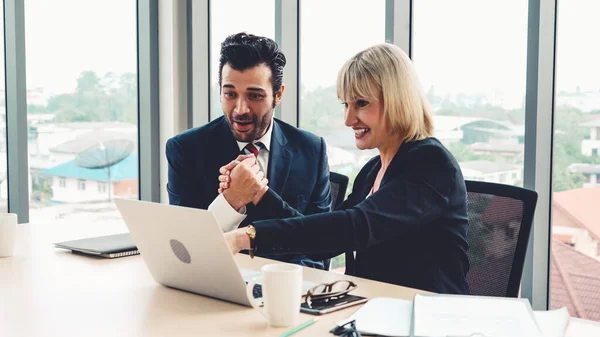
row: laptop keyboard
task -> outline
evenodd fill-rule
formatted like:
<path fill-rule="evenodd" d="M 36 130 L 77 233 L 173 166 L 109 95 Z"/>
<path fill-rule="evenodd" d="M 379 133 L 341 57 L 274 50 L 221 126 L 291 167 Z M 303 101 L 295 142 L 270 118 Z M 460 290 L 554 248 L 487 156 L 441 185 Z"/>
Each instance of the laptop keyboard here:
<path fill-rule="evenodd" d="M 262 298 L 262 286 L 259 284 L 255 284 L 253 288 L 253 297 L 256 298 Z"/>

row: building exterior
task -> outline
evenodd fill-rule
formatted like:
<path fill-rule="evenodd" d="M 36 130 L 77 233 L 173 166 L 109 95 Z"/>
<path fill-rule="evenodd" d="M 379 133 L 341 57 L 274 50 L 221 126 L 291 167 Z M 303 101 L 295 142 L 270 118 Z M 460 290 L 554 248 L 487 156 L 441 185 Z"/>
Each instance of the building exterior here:
<path fill-rule="evenodd" d="M 508 159 L 512 159 L 523 155 L 524 148 L 524 144 L 517 141 L 519 140 L 512 138 L 514 139 L 509 139 L 497 140 L 486 142 L 479 142 L 473 143 L 468 146 L 471 151 L 475 154 L 482 155 L 488 155 L 499 156 Z"/>
<path fill-rule="evenodd" d="M 569 245 L 556 240 L 552 240 L 551 259 L 551 278 L 550 287 L 551 309 L 557 309 L 566 307 L 569 312 L 570 316 L 589 320 L 600 321 L 600 291 L 600 262 L 589 257 Z"/>
<path fill-rule="evenodd" d="M 600 165 L 579 163 L 569 165 L 568 170 L 571 173 L 578 174 L 582 174 L 585 180 L 582 187 L 590 187 L 597 186 L 600 182 Z"/>
<path fill-rule="evenodd" d="M 43 182 L 44 178 L 41 173 L 43 171 L 63 163 L 73 160 L 80 153 L 93 146 L 106 141 L 116 139 L 128 140 L 137 145 L 137 125 L 118 122 L 73 122 L 71 123 L 45 123 L 30 127 L 30 135 L 28 143 L 30 172 L 33 183 L 39 184 Z"/>
<path fill-rule="evenodd" d="M 460 141 L 465 144 L 509 142 L 510 143 L 521 144 L 521 152 L 524 134 L 524 129 L 522 125 L 514 125 L 499 121 L 476 117 L 433 115 L 433 119 L 435 127 L 435 135 L 444 145 L 448 145 L 454 142 Z"/>
<path fill-rule="evenodd" d="M 598 221 L 598 200 L 600 200 L 600 186 L 581 188 L 553 193 L 553 211 L 552 215 L 553 225 L 553 238 L 558 240 L 571 246 L 578 251 L 591 258 L 600 261 L 600 221 Z"/>
<path fill-rule="evenodd" d="M 522 180 L 522 168 L 517 165 L 484 160 L 477 160 L 475 161 L 469 161 L 459 162 L 463 175 L 466 180 L 472 180 L 506 184 L 511 185 L 518 185 Z"/>
<path fill-rule="evenodd" d="M 588 121 L 582 124 L 581 126 L 587 128 L 589 131 L 589 135 L 582 141 L 581 148 L 581 154 L 588 156 L 600 156 L 600 118 L 596 118 Z"/>
<path fill-rule="evenodd" d="M 78 166 L 74 160 L 58 165 L 46 170 L 42 171 L 41 174 L 51 179 L 52 194 L 52 198 L 51 202 L 58 203 L 72 203 L 101 202 L 109 200 L 115 197 L 133 198 L 138 196 L 138 163 L 137 154 L 132 154 L 110 167 L 110 177 L 108 168 L 96 169 L 91 169 Z"/>
<path fill-rule="evenodd" d="M 498 154 L 507 158 L 513 158 L 523 154 L 523 137 L 524 131 L 522 125 L 511 125 L 506 123 L 483 118 L 456 116 L 433 115 L 435 130 L 435 137 L 446 146 L 459 142 L 465 144 L 476 154 Z M 360 168 L 370 159 L 379 154 L 377 150 L 358 150 L 355 145 L 354 134 L 348 129 L 333 131 L 324 136 L 328 151 L 328 158 L 331 171 L 347 174 Z M 506 168 L 508 176 L 504 176 L 504 172 L 483 172 L 472 172 L 479 180 L 509 183 L 513 184 L 522 179 L 522 173 L 513 167 L 508 168 L 505 164 L 501 167 Z M 495 162 L 486 166 L 498 166 Z"/>

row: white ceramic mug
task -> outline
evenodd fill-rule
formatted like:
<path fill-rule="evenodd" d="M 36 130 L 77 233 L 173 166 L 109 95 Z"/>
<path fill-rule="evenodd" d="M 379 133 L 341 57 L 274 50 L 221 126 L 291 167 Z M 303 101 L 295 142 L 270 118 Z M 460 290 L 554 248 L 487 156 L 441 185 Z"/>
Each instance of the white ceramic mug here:
<path fill-rule="evenodd" d="M 302 268 L 298 265 L 280 263 L 264 265 L 261 269 L 261 276 L 254 278 L 247 286 L 247 295 L 252 306 L 262 314 L 272 326 L 281 327 L 296 325 L 299 319 L 302 293 Z M 256 283 L 261 283 L 264 306 L 261 307 L 257 300 L 253 298 L 253 289 Z"/>
<path fill-rule="evenodd" d="M 17 218 L 17 214 L 7 213 L 0 213 L 0 257 L 9 257 L 13 255 L 16 236 Z"/>

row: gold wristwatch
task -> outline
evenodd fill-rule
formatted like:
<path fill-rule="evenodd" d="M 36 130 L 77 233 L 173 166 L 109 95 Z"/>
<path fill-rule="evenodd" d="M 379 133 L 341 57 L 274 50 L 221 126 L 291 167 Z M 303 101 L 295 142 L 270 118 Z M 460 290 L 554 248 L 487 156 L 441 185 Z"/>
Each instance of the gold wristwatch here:
<path fill-rule="evenodd" d="M 254 251 L 255 245 L 254 240 L 256 236 L 256 231 L 254 226 L 250 225 L 246 227 L 246 233 L 248 236 L 250 240 L 250 243 L 249 254 L 252 259 L 254 256 Z"/>

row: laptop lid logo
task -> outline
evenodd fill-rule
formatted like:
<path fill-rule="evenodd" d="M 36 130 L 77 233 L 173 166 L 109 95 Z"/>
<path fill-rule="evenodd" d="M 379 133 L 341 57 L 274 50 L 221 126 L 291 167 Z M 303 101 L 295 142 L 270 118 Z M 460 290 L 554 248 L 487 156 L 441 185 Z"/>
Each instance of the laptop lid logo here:
<path fill-rule="evenodd" d="M 173 239 L 170 240 L 170 245 L 176 257 L 181 261 L 188 264 L 191 263 L 191 257 L 188 251 L 185 247 L 180 241 Z"/>

